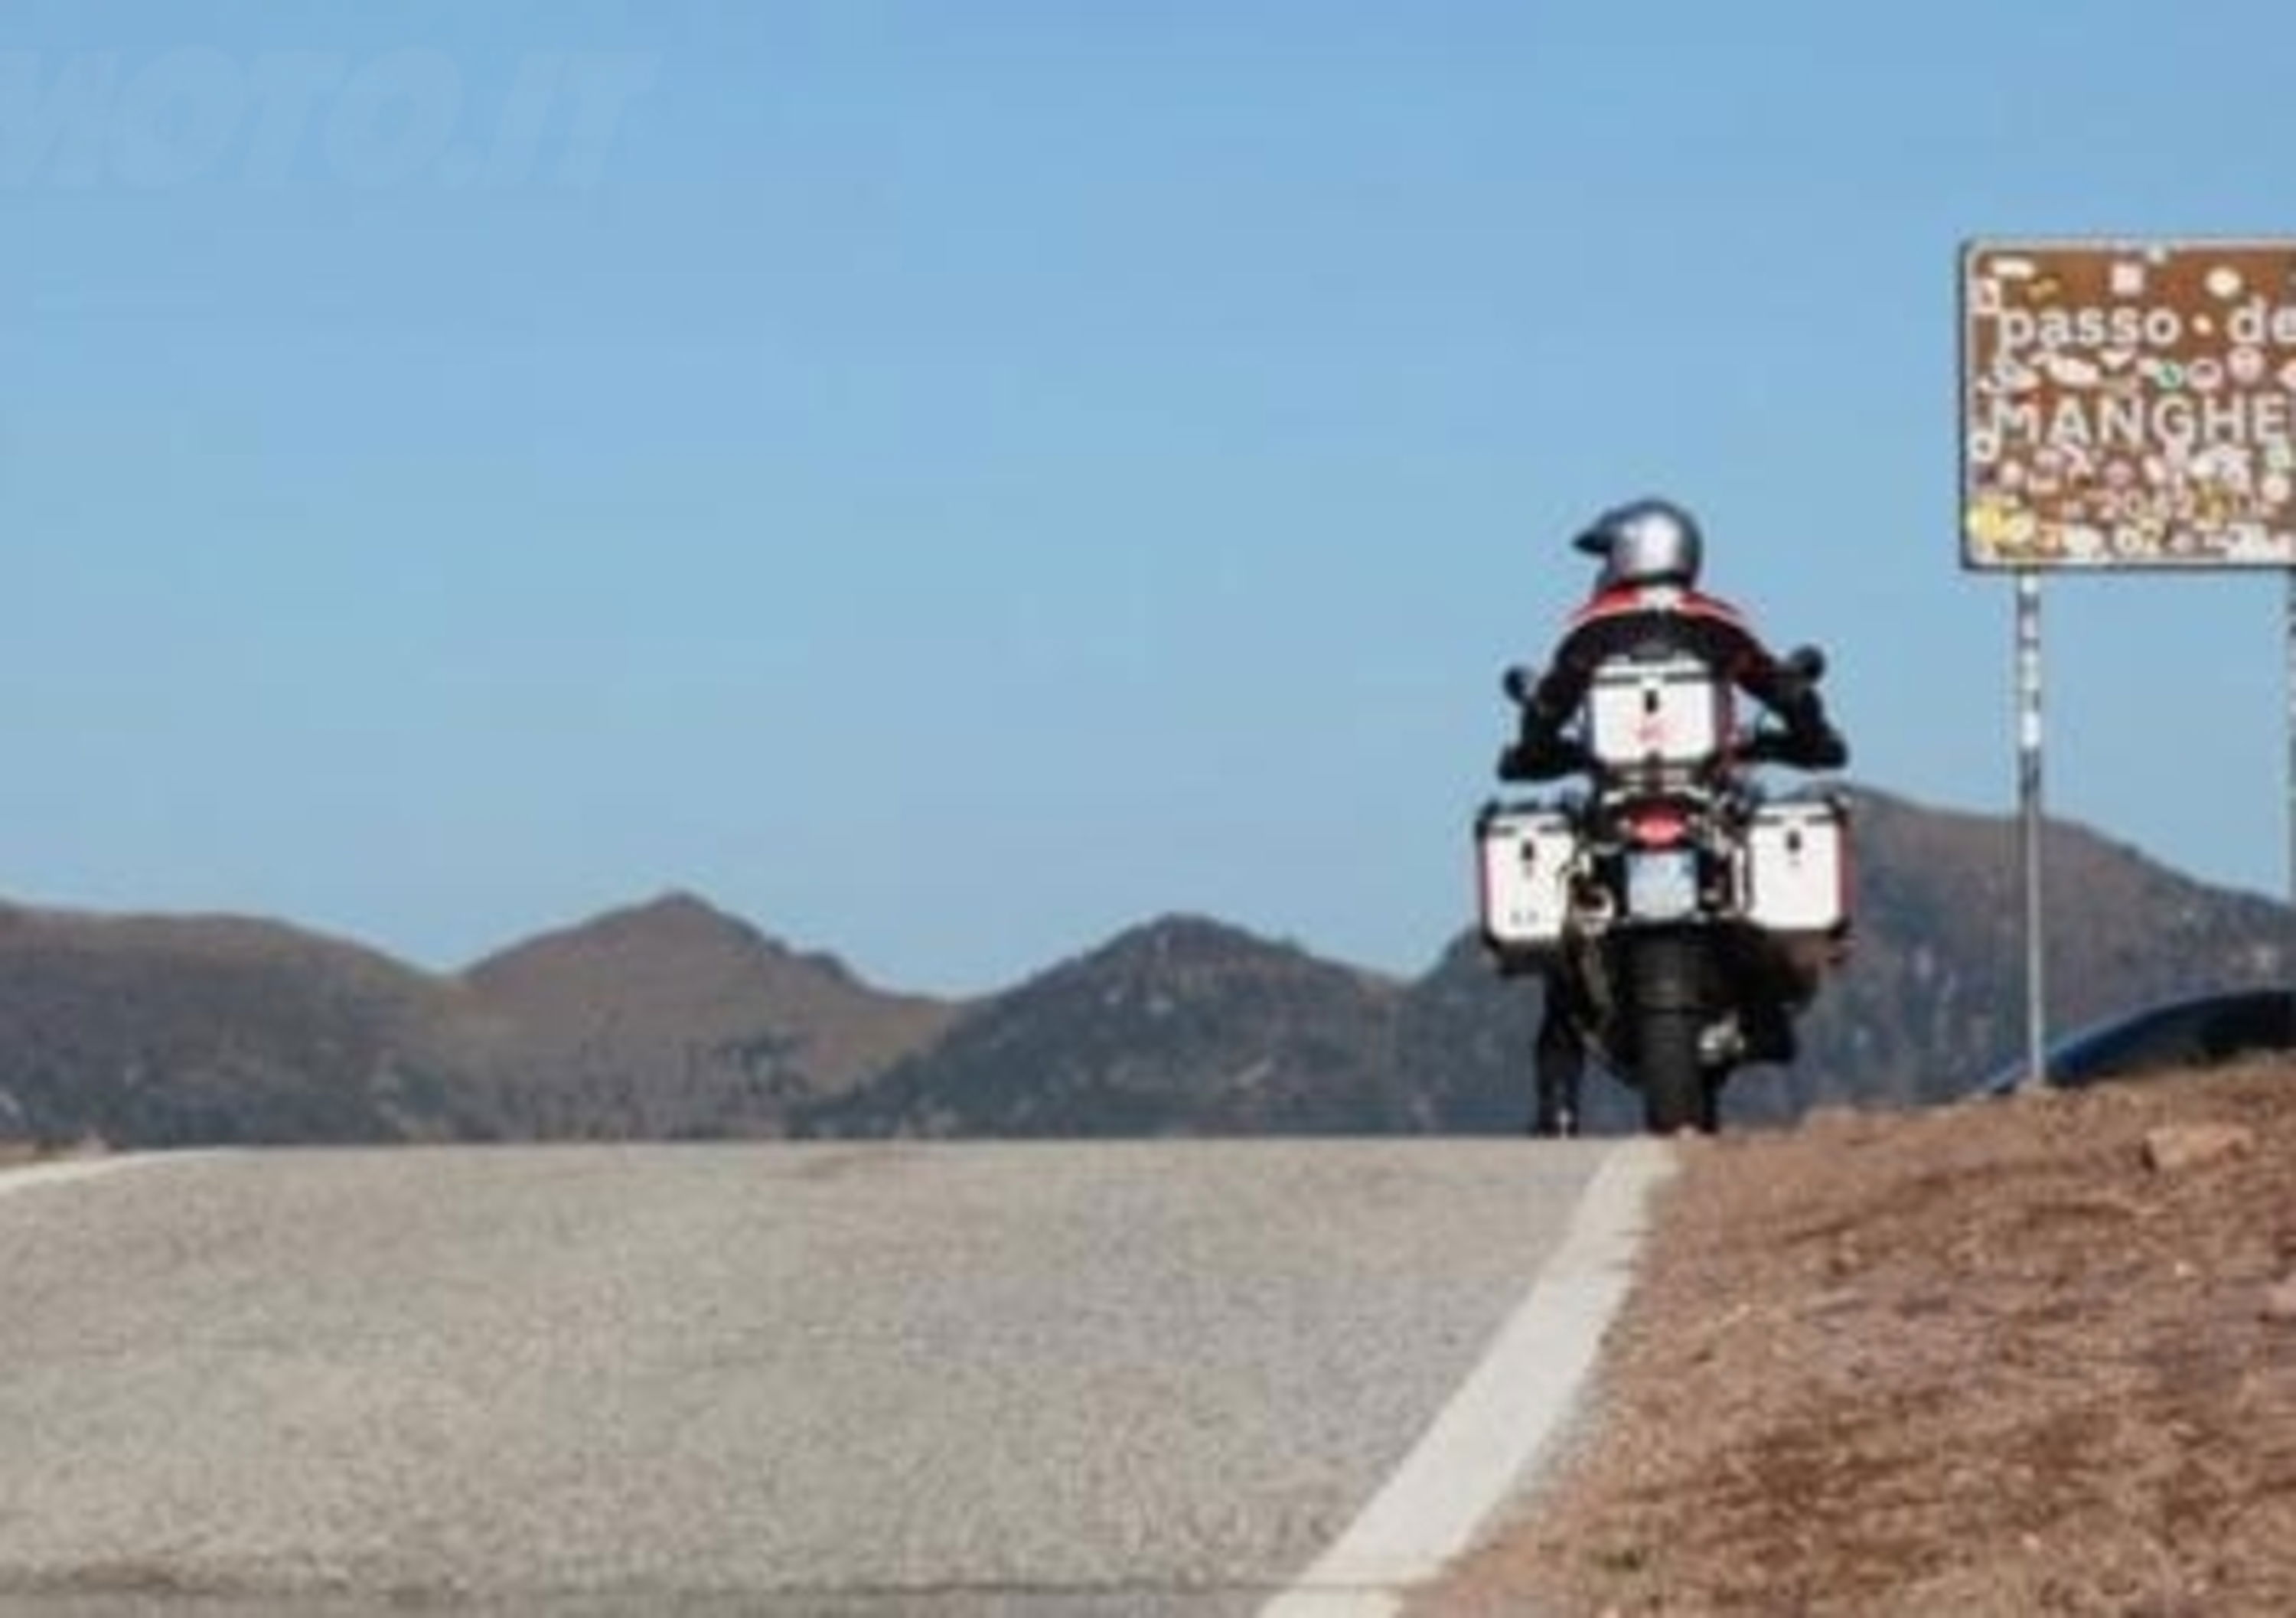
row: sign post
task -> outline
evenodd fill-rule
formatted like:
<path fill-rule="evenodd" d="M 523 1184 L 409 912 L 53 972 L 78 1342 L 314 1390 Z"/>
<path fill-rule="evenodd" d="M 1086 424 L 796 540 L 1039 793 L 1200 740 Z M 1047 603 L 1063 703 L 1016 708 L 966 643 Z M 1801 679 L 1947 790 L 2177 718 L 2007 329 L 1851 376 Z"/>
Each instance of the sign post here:
<path fill-rule="evenodd" d="M 2016 583 L 2016 669 L 2018 700 L 2019 804 L 2024 898 L 2024 979 L 2026 986 L 2026 1088 L 2043 1083 L 2047 1040 L 2043 858 L 2043 685 L 2041 647 L 2041 598 L 2038 575 L 2031 570 L 2020 570 Z"/>
<path fill-rule="evenodd" d="M 2041 876 L 2040 575 L 2051 571 L 2282 570 L 2288 591 L 2289 885 L 2296 903 L 2296 239 L 2187 242 L 1978 242 L 1964 245 L 1961 266 L 1961 557 L 1964 569 L 2016 576 L 2019 776 L 2026 899 L 2029 1080 L 2039 1081 L 2046 1026 Z M 2296 971 L 2296 940 L 2282 958 Z"/>

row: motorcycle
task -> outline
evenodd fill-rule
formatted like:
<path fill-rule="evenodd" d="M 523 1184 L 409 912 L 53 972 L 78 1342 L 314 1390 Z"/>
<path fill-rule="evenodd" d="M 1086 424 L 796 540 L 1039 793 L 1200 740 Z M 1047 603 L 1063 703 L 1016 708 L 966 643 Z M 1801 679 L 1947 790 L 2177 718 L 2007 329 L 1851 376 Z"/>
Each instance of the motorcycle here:
<path fill-rule="evenodd" d="M 1578 714 L 1572 763 L 1587 784 L 1554 798 L 1486 802 L 1475 819 L 1482 940 L 1502 975 L 1540 973 L 1562 995 L 1591 1055 L 1639 1094 L 1645 1129 L 1655 1134 L 1717 1130 L 1721 1094 L 1739 1066 L 1791 1063 L 1799 1049 L 1793 1024 L 1849 953 L 1851 931 L 1849 808 L 1844 793 L 1824 786 L 1774 795 L 1757 767 L 1799 764 L 1792 737 L 1772 719 L 1740 728 L 1731 683 L 1698 658 L 1655 647 L 1598 668 Z M 1788 668 L 1814 686 L 1825 671 L 1823 653 L 1805 646 L 1787 659 Z M 1512 669 L 1504 682 L 1510 699 L 1524 703 L 1534 683 L 1527 670 Z"/>

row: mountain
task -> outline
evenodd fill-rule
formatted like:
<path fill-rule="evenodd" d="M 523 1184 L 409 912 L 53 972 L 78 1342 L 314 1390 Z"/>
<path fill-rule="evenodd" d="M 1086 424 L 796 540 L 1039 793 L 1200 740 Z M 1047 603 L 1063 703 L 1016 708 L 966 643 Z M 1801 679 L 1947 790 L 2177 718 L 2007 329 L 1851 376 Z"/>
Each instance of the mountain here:
<path fill-rule="evenodd" d="M 92 1136 L 119 1146 L 714 1137 L 778 1135 L 794 1102 L 831 1096 L 935 1036 L 956 1006 L 873 990 L 832 957 L 800 953 L 685 894 L 675 894 L 516 946 L 452 977 L 426 973 L 355 944 L 263 921 L 227 916 L 111 917 L 0 906 L 0 1137 L 54 1144 Z"/>
<path fill-rule="evenodd" d="M 1923 1105 L 1956 1097 L 2024 1050 L 2024 938 L 2021 829 L 2015 818 L 1934 809 L 1869 788 L 1851 792 L 1857 935 L 1849 967 L 1825 985 L 1801 1028 L 1802 1055 L 1792 1067 L 1744 1069 L 1726 1092 L 1725 1122 L 1774 1122 L 1828 1104 Z M 2292 921 L 2288 908 L 2259 897 L 2194 883 L 2129 847 L 2076 824 L 2046 822 L 2042 852 L 2049 1027 L 2054 1032 L 2176 994 L 2285 980 Z M 1401 1011 L 1396 1056 L 1406 1087 L 1427 1096 L 1445 1127 L 1472 1130 L 1519 1126 L 1527 1112 L 1538 990 L 1495 978 L 1472 939 L 1463 936 L 1409 995 Z M 1587 1095 L 1588 1126 L 1603 1133 L 1635 1127 L 1635 1097 L 1598 1072 L 1590 1072 Z"/>
<path fill-rule="evenodd" d="M 1000 992 L 962 1003 L 890 992 L 681 892 L 527 940 L 453 975 L 428 974 L 354 943 L 262 920 L 102 916 L 0 905 L 0 1137 L 55 1143 L 91 1135 L 124 1146 L 237 1142 L 821 1137 L 1515 1132 L 1527 1116 L 1537 989 L 1499 978 L 1464 931 L 1422 977 L 1396 982 L 1201 916 L 1166 916 Z M 1826 1103 L 1926 1104 L 1959 1094 L 2022 1048 L 2022 941 L 2018 832 L 2013 818 L 1940 810 L 1866 789 L 1853 793 L 1857 934 L 1849 968 L 1826 985 L 1805 1025 L 1800 1064 L 1741 1073 L 1725 1103 L 1732 1124 L 1779 1121 Z M 2296 917 L 2273 900 L 2198 883 L 2090 829 L 2058 821 L 2045 838 L 2053 1030 L 2185 991 L 2285 979 Z M 1635 1128 L 1635 1096 L 1596 1072 L 1586 1096 L 1591 1128 Z"/>
<path fill-rule="evenodd" d="M 1498 978 L 1472 931 L 1458 935 L 1429 973 L 1399 986 L 1200 918 L 1167 918 L 981 1003 L 934 1043 L 835 1104 L 798 1110 L 799 1132 L 843 1135 L 1008 1136 L 1423 1131 L 1466 1134 L 1519 1132 L 1528 1117 L 1539 994 L 1534 981 Z M 2019 828 L 2013 818 L 1932 809 L 1878 791 L 1852 792 L 1857 933 L 1849 968 L 1827 984 L 1801 1029 L 1802 1055 L 1792 1066 L 1745 1069 L 1726 1094 L 1726 1121 L 1736 1126 L 1787 1121 L 1818 1105 L 1928 1104 L 1957 1096 L 2023 1047 L 2023 942 Z M 2199 884 L 2084 826 L 2052 821 L 2043 841 L 2053 1030 L 2186 991 L 2270 981 L 2284 970 L 2290 913 L 2268 899 Z M 1585 1096 L 1587 1128 L 1611 1134 L 1640 1127 L 1635 1093 L 1590 1066 Z"/>
<path fill-rule="evenodd" d="M 791 1107 L 834 1096 L 937 1036 L 958 1008 L 934 999 L 886 994 L 863 982 L 834 956 L 800 952 L 686 893 L 674 893 L 520 945 L 472 966 L 463 980 L 489 1019 L 486 1036 L 472 1054 L 490 1111 L 505 1131 L 554 1137 L 676 1137 L 778 1134 Z"/>
<path fill-rule="evenodd" d="M 274 924 L 233 918 L 105 916 L 0 906 L 0 1135 L 50 1143 L 94 1137 L 121 1144 L 352 1142 L 469 1138 L 485 1127 L 468 1100 L 455 1047 L 467 1010 L 454 988 L 358 947 Z"/>
<path fill-rule="evenodd" d="M 940 1039 L 837 1101 L 798 1109 L 799 1132 L 818 1136 L 1107 1136 L 1390 1131 L 1413 1129 L 1425 1121 L 1394 1081 L 1387 1039 L 1398 985 L 1201 917 L 1173 916 L 1136 929 L 972 1009 Z"/>
<path fill-rule="evenodd" d="M 1861 928 L 1854 969 L 1841 979 L 1810 1022 L 1807 1064 L 1831 1098 L 1851 1092 L 1910 1104 L 1948 1099 L 2023 1051 L 2025 932 L 2019 829 L 2014 818 L 1941 811 L 1871 790 L 1857 795 Z M 2088 827 L 2055 820 L 2044 825 L 2041 875 L 2046 911 L 2045 973 L 2051 1031 L 2059 1032 L 2149 1001 L 2209 990 L 2287 981 L 2296 921 L 2286 906 L 2253 894 L 2200 883 Z"/>

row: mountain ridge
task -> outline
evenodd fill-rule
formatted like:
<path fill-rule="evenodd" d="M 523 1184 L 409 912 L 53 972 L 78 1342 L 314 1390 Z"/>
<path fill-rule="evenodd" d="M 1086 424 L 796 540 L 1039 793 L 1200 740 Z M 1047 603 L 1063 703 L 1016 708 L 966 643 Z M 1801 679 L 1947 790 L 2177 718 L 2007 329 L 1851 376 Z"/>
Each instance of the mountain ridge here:
<path fill-rule="evenodd" d="M 993 992 L 956 998 L 881 988 L 829 951 L 807 949 L 675 887 L 507 945 L 454 973 L 426 972 L 363 943 L 265 916 L 91 911 L 0 902 L 0 1134 L 54 1139 L 92 1135 L 124 1145 L 339 1140 L 772 1138 L 786 1135 L 1046 1135 L 1513 1130 L 1525 1115 L 1536 990 L 1493 973 L 1476 941 L 1467 891 L 1459 930 L 1417 975 L 1386 973 L 1199 913 L 1159 914 Z M 1804 1060 L 1792 1070 L 1751 1070 L 1733 1085 L 1725 1116 L 1740 1124 L 1780 1121 L 1822 1104 L 1925 1105 L 1954 1096 L 2022 1043 L 2021 892 L 2016 821 L 1850 784 L 1857 887 L 1856 952 L 1804 1023 Z M 2183 875 L 2124 840 L 2054 818 L 2045 833 L 2053 1031 L 2186 990 L 2271 981 L 2284 975 L 2296 922 L 2278 901 Z M 1597 1073 L 1589 1078 L 1588 1119 L 1596 1129 L 1632 1128 L 1630 1093 Z"/>

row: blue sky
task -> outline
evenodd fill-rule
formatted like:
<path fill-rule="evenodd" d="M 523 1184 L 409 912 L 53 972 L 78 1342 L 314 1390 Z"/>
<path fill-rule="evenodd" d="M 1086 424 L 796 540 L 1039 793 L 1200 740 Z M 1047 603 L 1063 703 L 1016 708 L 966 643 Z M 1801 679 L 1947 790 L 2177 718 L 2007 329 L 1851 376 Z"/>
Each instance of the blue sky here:
<path fill-rule="evenodd" d="M 0 892 L 38 903 L 279 914 L 446 968 L 537 929 L 676 885 L 905 987 L 988 989 L 1161 911 L 1202 909 L 1365 965 L 1417 972 L 1471 916 L 1465 828 L 1505 729 L 1496 671 L 1538 657 L 1587 580 L 1566 536 L 1600 505 L 1663 489 L 1706 518 L 1715 587 L 1753 609 L 1775 640 L 1824 643 L 1858 778 L 1938 803 L 2005 811 L 2014 801 L 2009 584 L 1959 571 L 1956 532 L 1954 254 L 1968 234 L 2296 233 L 2287 185 L 2296 13 L 2282 4 L 1845 6 L 1190 0 L 1128 8 L 1024 0 L 14 4 L 0 15 L 0 541 L 14 611 L 0 647 Z M 2050 581 L 2049 802 L 2210 881 L 2283 891 L 2288 811 L 2282 581 L 2245 576 Z M 313 86 L 298 124 L 275 83 L 300 72 Z"/>

